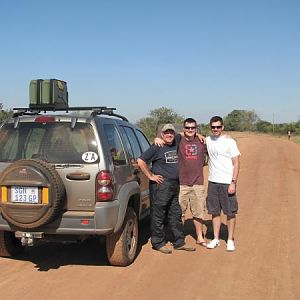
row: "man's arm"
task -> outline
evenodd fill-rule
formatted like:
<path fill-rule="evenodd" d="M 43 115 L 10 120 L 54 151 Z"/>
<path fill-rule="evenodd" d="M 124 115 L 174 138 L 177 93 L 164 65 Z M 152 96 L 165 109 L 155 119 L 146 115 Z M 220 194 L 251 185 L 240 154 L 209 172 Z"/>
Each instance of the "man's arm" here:
<path fill-rule="evenodd" d="M 232 157 L 233 169 L 233 174 L 232 181 L 228 188 L 228 193 L 230 194 L 234 194 L 236 191 L 236 186 L 238 178 L 239 172 L 240 163 L 239 160 L 239 156 L 235 156 L 237 157 Z"/>
<path fill-rule="evenodd" d="M 162 138 L 158 137 L 157 136 L 154 140 L 154 144 L 157 146 L 162 147 L 166 144 L 165 143 Z"/>
<path fill-rule="evenodd" d="M 139 166 L 141 170 L 149 180 L 154 181 L 158 183 L 162 183 L 163 181 L 163 176 L 159 175 L 156 175 L 151 172 L 148 166 L 145 161 L 141 160 L 143 159 L 138 158 L 137 160 L 138 166 Z"/>
<path fill-rule="evenodd" d="M 205 144 L 206 143 L 205 138 L 206 137 L 200 134 L 201 133 L 196 133 L 196 135 L 200 141 L 200 142 Z"/>

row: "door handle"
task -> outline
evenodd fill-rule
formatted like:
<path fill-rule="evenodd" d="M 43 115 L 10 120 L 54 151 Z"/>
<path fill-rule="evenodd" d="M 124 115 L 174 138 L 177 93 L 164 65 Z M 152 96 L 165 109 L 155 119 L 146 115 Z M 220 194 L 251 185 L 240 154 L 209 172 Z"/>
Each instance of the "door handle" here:
<path fill-rule="evenodd" d="M 84 180 L 88 180 L 90 179 L 90 175 L 89 173 L 79 172 L 75 172 L 73 173 L 68 173 L 66 176 L 67 179 L 73 180 L 77 180 L 79 181 Z"/>

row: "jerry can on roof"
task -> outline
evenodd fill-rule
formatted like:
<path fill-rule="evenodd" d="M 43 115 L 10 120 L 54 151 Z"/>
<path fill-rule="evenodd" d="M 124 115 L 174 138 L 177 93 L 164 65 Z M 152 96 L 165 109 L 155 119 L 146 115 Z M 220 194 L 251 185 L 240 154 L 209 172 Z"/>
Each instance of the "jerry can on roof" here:
<path fill-rule="evenodd" d="M 30 81 L 29 92 L 29 101 L 30 99 L 29 108 L 39 108 L 43 107 L 52 108 L 68 108 L 68 97 L 67 84 L 65 81 L 54 79 L 38 79 Z"/>

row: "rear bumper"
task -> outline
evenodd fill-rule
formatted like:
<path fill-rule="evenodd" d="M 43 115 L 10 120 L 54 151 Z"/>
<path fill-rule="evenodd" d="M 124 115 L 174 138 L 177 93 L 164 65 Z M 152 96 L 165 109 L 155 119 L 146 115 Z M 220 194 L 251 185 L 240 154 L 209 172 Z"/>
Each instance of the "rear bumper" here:
<path fill-rule="evenodd" d="M 81 211 L 69 211 L 62 214 L 62 216 L 54 220 L 53 222 L 43 226 L 36 229 L 22 229 L 20 230 L 31 232 L 37 231 L 42 232 L 46 234 L 63 234 L 86 235 L 107 235 L 113 232 L 118 220 L 120 205 L 119 201 L 115 200 L 115 201 L 103 203 L 97 203 L 95 207 L 95 211 L 91 212 Z M 9 223 L 0 215 L 0 230 L 9 231 L 16 231 L 21 229 Z"/>

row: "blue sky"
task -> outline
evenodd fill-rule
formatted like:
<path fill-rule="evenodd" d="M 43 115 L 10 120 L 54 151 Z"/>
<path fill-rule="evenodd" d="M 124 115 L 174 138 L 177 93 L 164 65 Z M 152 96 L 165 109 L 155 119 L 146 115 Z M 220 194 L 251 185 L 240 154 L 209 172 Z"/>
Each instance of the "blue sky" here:
<path fill-rule="evenodd" d="M 70 106 L 95 105 L 117 107 L 117 112 L 125 115 L 134 122 L 148 114 L 150 110 L 165 106 L 186 117 L 194 117 L 201 123 L 207 123 L 212 115 L 226 115 L 235 109 L 254 110 L 261 119 L 276 123 L 297 121 L 300 117 L 300 1 L 284 0 L 197 0 L 96 0 L 76 1 L 0 0 L 0 100 L 6 109 L 28 105 L 29 80 L 40 78 L 48 79 L 55 78 L 67 81 Z"/>

